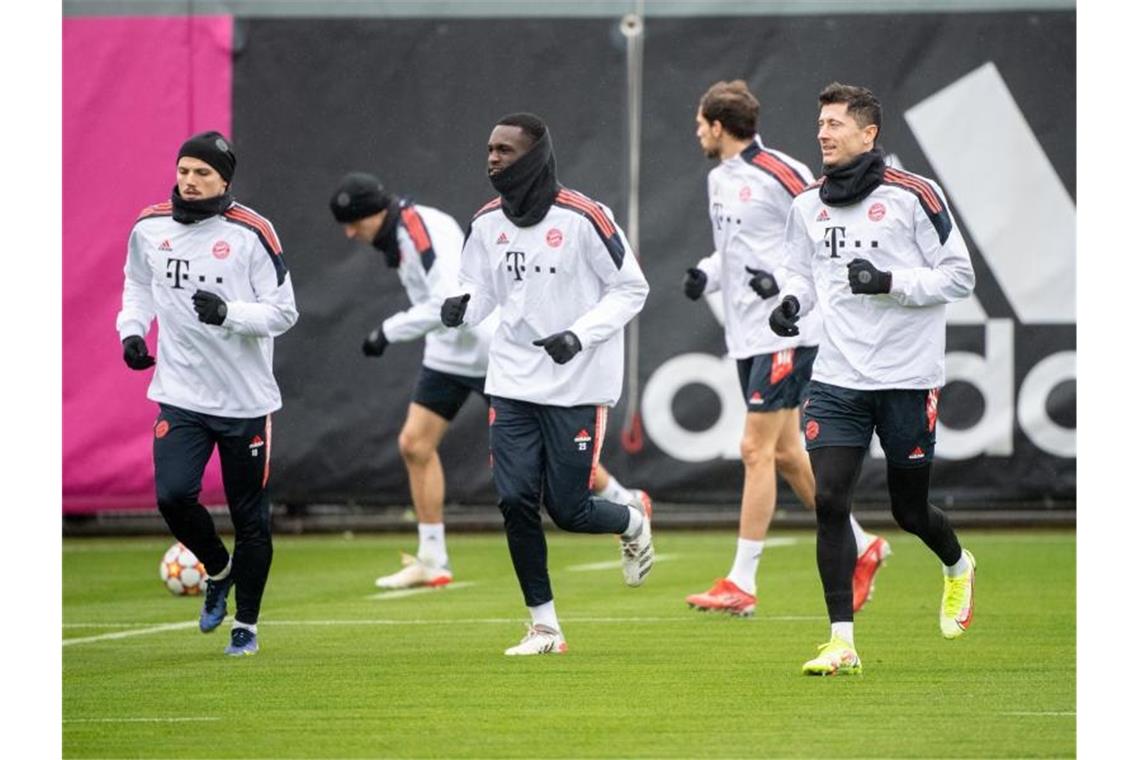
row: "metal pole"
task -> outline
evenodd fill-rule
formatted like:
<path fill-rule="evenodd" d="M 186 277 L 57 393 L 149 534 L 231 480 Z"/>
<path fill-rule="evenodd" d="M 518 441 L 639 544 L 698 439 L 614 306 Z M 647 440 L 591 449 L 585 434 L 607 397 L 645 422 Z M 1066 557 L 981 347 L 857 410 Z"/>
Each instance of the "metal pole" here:
<path fill-rule="evenodd" d="M 638 0 L 635 12 L 625 15 L 621 22 L 621 31 L 627 42 L 627 114 L 628 136 L 628 187 L 626 232 L 634 255 L 639 257 L 640 248 L 639 231 L 639 201 L 641 122 L 643 60 L 644 0 Z M 622 447 L 629 453 L 637 453 L 643 448 L 643 436 L 640 411 L 639 360 L 639 319 L 635 316 L 628 324 L 626 351 L 627 391 L 627 406 L 621 434 Z"/>

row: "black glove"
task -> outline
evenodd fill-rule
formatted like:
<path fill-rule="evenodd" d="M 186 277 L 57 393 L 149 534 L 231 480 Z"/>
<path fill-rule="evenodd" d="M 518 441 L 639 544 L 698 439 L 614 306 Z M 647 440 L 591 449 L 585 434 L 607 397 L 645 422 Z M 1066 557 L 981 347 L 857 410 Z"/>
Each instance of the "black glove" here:
<path fill-rule="evenodd" d="M 389 342 L 384 334 L 382 326 L 377 326 L 366 338 L 362 346 L 362 351 L 366 356 L 377 357 L 382 355 Z"/>
<path fill-rule="evenodd" d="M 693 267 L 686 270 L 686 275 L 683 281 L 683 287 L 685 296 L 694 301 L 699 299 L 703 293 L 707 283 L 708 277 L 701 269 Z"/>
<path fill-rule="evenodd" d="M 542 346 L 557 364 L 564 364 L 571 360 L 582 348 L 580 341 L 572 331 L 563 331 L 532 342 L 533 346 Z"/>
<path fill-rule="evenodd" d="M 784 297 L 777 307 L 772 311 L 769 321 L 770 326 L 774 333 L 783 337 L 791 337 L 799 334 L 799 330 L 795 323 L 799 320 L 800 303 L 794 296 L 789 295 Z"/>
<path fill-rule="evenodd" d="M 225 301 L 214 293 L 203 290 L 196 290 L 192 297 L 194 308 L 198 315 L 199 320 L 204 323 L 214 325 L 222 325 L 227 315 L 227 307 Z"/>
<path fill-rule="evenodd" d="M 852 292 L 856 294 L 882 294 L 889 293 L 892 283 L 892 274 L 888 271 L 881 271 L 875 268 L 868 260 L 857 258 L 847 264 L 849 281 Z"/>
<path fill-rule="evenodd" d="M 748 282 L 749 285 L 758 296 L 764 299 L 770 298 L 776 296 L 779 292 L 779 288 L 772 274 L 766 271 L 745 266 L 746 271 L 753 276 Z"/>
<path fill-rule="evenodd" d="M 132 334 L 122 341 L 123 349 L 123 358 L 128 367 L 134 370 L 145 370 L 155 365 L 155 358 L 149 355 L 147 346 L 143 338 Z"/>
<path fill-rule="evenodd" d="M 464 315 L 467 307 L 467 303 L 470 299 L 470 294 L 466 293 L 460 296 L 455 296 L 445 299 L 442 305 L 440 314 L 442 323 L 448 327 L 455 327 L 462 324 Z"/>

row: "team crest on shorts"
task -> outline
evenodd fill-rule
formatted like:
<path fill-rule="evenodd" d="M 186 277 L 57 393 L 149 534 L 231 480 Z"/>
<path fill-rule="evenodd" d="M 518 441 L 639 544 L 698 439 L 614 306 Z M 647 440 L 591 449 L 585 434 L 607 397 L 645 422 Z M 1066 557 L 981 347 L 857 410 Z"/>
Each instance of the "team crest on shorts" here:
<path fill-rule="evenodd" d="M 161 439 L 169 432 L 170 426 L 166 420 L 159 420 L 156 424 L 154 429 L 155 437 Z"/>
<path fill-rule="evenodd" d="M 808 440 L 814 440 L 818 437 L 820 429 L 819 423 L 815 420 L 809 420 L 805 428 L 805 435 Z"/>

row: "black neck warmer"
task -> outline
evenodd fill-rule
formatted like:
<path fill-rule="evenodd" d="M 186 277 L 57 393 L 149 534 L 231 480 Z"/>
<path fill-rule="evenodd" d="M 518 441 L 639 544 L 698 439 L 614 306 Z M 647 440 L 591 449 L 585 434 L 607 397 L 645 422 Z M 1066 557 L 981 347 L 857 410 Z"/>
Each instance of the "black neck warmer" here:
<path fill-rule="evenodd" d="M 233 203 L 233 197 L 228 191 L 219 196 L 197 201 L 189 201 L 182 198 L 176 185 L 172 193 L 171 199 L 173 210 L 173 220 L 183 224 L 191 224 L 222 213 L 228 209 Z"/>
<path fill-rule="evenodd" d="M 392 268 L 398 267 L 400 262 L 400 253 L 398 245 L 397 232 L 402 202 L 400 198 L 394 197 L 388 202 L 386 210 L 387 214 L 376 235 L 372 241 L 372 246 L 381 252 L 387 265 Z"/>
<path fill-rule="evenodd" d="M 825 204 L 835 206 L 844 206 L 859 202 L 872 192 L 882 181 L 885 169 L 885 163 L 882 151 L 878 149 L 874 149 L 862 154 L 848 164 L 824 168 L 825 181 L 820 187 L 820 198 Z"/>
<path fill-rule="evenodd" d="M 556 175 L 556 166 L 549 130 L 536 142 L 530 150 L 505 169 L 489 177 L 491 184 L 501 197 L 504 214 L 518 227 L 532 227 L 543 219 L 556 198 L 559 188 Z"/>

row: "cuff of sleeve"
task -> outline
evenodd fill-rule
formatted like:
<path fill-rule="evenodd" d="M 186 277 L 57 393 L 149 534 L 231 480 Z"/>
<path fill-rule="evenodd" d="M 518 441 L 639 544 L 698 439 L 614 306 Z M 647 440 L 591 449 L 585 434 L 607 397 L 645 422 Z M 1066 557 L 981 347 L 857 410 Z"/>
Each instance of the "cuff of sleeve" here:
<path fill-rule="evenodd" d="M 248 320 L 248 313 L 244 308 L 246 305 L 240 302 L 234 302 L 226 301 L 226 316 L 221 326 L 223 328 L 231 330 L 235 330 L 244 326 Z"/>
<path fill-rule="evenodd" d="M 127 322 L 118 327 L 118 331 L 120 342 L 131 336 L 138 336 L 145 339 L 148 331 L 144 324 L 137 322 Z"/>
<path fill-rule="evenodd" d="M 889 295 L 897 297 L 904 297 L 910 290 L 914 281 L 914 273 L 908 270 L 891 270 L 891 286 L 889 291 Z"/>

